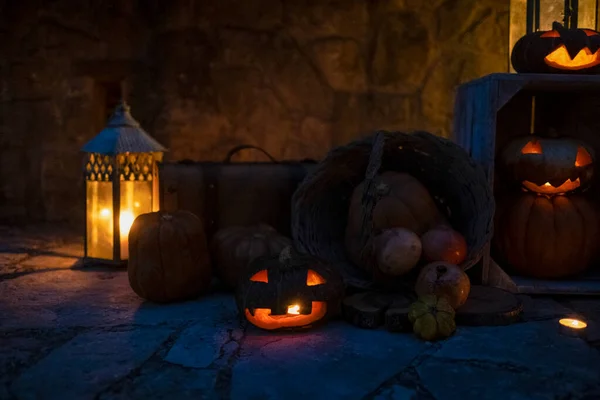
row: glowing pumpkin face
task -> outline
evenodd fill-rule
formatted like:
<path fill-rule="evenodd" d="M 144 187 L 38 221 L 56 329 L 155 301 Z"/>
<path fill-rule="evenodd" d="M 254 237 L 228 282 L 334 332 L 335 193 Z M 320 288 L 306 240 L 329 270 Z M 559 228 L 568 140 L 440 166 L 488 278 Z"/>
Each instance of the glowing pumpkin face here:
<path fill-rule="evenodd" d="M 296 253 L 289 246 L 277 257 L 258 258 L 249 264 L 247 273 L 240 282 L 238 286 L 237 297 L 238 308 L 248 321 L 259 328 L 270 330 L 307 328 L 325 320 L 338 312 L 344 292 L 344 288 L 341 276 L 324 264 L 309 256 Z"/>
<path fill-rule="evenodd" d="M 582 190 L 587 187 L 593 176 L 594 163 L 593 150 L 583 142 L 569 138 L 544 138 L 534 135 L 529 135 L 515 138 L 508 144 L 503 152 L 502 159 L 506 168 L 525 190 L 546 195 L 564 194 L 578 189 Z"/>
<path fill-rule="evenodd" d="M 522 73 L 567 73 L 590 74 L 600 73 L 600 33 L 590 29 L 565 29 L 561 24 L 554 22 L 552 30 L 533 32 L 522 37 L 515 45 L 511 54 L 511 62 L 516 71 Z"/>

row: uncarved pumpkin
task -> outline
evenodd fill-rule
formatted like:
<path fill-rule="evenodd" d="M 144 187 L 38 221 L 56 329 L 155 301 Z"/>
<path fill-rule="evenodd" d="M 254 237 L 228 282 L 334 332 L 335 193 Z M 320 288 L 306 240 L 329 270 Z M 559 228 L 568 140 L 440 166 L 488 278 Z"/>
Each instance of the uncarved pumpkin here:
<path fill-rule="evenodd" d="M 378 176 L 377 189 L 378 200 L 373 210 L 372 219 L 372 226 L 375 235 L 389 228 L 405 228 L 420 236 L 426 231 L 435 226 L 445 222 L 445 219 L 439 211 L 427 188 L 415 178 L 406 173 L 387 171 Z M 350 203 L 347 226 L 345 234 L 345 246 L 349 257 L 355 264 L 364 267 L 363 241 L 363 233 L 362 229 L 363 219 L 362 201 L 365 182 L 361 182 L 353 191 Z"/>
<path fill-rule="evenodd" d="M 580 273 L 587 269 L 596 256 L 600 238 L 598 226 L 598 212 L 592 203 L 580 196 L 557 196 L 549 197 L 523 193 L 518 196 L 505 199 L 500 203 L 496 213 L 494 244 L 503 259 L 519 274 L 536 278 L 559 278 Z"/>
<path fill-rule="evenodd" d="M 207 242 L 202 222 L 196 215 L 187 211 L 175 211 L 171 213 L 155 212 L 141 215 L 136 218 L 131 227 L 129 234 L 129 248 L 128 275 L 131 288 L 142 298 L 161 303 L 184 300 L 195 298 L 208 289 L 211 282 L 211 268 Z"/>
<path fill-rule="evenodd" d="M 211 253 L 213 261 L 217 274 L 223 283 L 230 288 L 235 288 L 240 278 L 250 262 L 259 257 L 268 256 L 276 256 L 287 246 L 291 245 L 291 240 L 281 235 L 271 226 L 263 224 L 252 226 L 240 226 L 224 228 L 218 231 L 214 236 L 211 242 Z"/>

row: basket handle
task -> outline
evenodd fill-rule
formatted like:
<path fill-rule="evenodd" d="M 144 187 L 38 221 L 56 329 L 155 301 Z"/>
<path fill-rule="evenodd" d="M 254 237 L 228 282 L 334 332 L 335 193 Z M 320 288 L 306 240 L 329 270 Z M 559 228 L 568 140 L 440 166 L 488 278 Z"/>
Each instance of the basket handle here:
<path fill-rule="evenodd" d="M 379 200 L 379 196 L 377 192 L 377 181 L 376 177 L 381 167 L 385 142 L 385 132 L 378 131 L 373 138 L 373 143 L 369 160 L 365 175 L 365 184 L 361 203 L 362 207 L 362 222 L 361 226 L 362 238 L 361 242 L 364 249 L 366 243 L 371 239 L 372 229 L 372 216 L 375 206 Z"/>
<path fill-rule="evenodd" d="M 231 159 L 234 155 L 243 150 L 248 149 L 254 149 L 259 151 L 263 153 L 271 162 L 275 163 L 279 163 L 279 161 L 278 161 L 266 151 L 260 147 L 252 145 L 244 144 L 236 146 L 229 151 L 223 161 L 223 163 L 231 163 Z"/>

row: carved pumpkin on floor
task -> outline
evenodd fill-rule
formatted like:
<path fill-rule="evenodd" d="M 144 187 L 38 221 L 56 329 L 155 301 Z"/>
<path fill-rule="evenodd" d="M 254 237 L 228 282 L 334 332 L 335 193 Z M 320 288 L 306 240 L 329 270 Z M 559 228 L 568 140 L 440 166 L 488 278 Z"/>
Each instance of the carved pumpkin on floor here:
<path fill-rule="evenodd" d="M 160 303 L 192 299 L 204 292 L 210 287 L 211 279 L 211 268 L 207 242 L 202 221 L 193 213 L 186 211 L 175 211 L 171 213 L 157 212 L 143 214 L 137 217 L 131 227 L 129 234 L 129 250 L 128 271 L 129 283 L 134 292 L 143 298 Z"/>
<path fill-rule="evenodd" d="M 527 135 L 514 138 L 505 148 L 502 155 L 503 164 L 513 178 L 520 182 L 524 189 L 533 192 L 548 195 L 567 193 L 577 189 L 582 190 L 588 186 L 593 176 L 594 168 L 594 153 L 591 147 L 581 141 L 567 137 L 543 137 L 535 135 Z"/>
<path fill-rule="evenodd" d="M 504 199 L 498 203 L 495 225 L 494 245 L 500 256 L 520 275 L 538 278 L 559 278 L 580 273 L 587 269 L 596 257 L 600 240 L 598 212 L 592 203 L 580 196 L 554 196 L 550 197 L 524 193 Z"/>
<path fill-rule="evenodd" d="M 562 73 L 595 74 L 600 73 L 600 33 L 591 29 L 566 29 L 559 23 L 555 22 L 551 31 L 540 31 L 529 33 L 518 40 L 511 53 L 511 61 L 514 69 L 520 73 Z"/>
<path fill-rule="evenodd" d="M 342 277 L 334 270 L 322 262 L 308 255 L 298 253 L 288 246 L 277 257 L 262 257 L 251 262 L 246 274 L 240 279 L 236 297 L 239 310 L 251 324 L 266 330 L 297 329 L 308 328 L 324 321 L 339 312 L 344 291 Z"/>

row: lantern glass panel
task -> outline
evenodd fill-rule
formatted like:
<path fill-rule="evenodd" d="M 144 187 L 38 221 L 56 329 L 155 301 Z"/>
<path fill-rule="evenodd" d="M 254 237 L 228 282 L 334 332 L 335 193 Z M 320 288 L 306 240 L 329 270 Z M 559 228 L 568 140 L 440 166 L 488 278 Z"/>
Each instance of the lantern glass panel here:
<path fill-rule="evenodd" d="M 128 237 L 131 226 L 136 217 L 142 214 L 154 211 L 154 203 L 153 199 L 154 185 L 154 174 L 155 156 L 151 153 L 130 153 L 126 154 L 121 154 L 117 157 L 120 177 L 120 214 L 119 218 L 120 240 L 120 255 L 121 259 L 128 259 Z"/>
<path fill-rule="evenodd" d="M 565 17 L 564 13 L 565 9 L 565 0 L 540 0 L 539 21 L 539 26 L 534 22 L 534 30 L 540 30 L 545 31 L 552 30 L 552 23 L 557 22 L 563 23 Z"/>
<path fill-rule="evenodd" d="M 124 260 L 128 258 L 128 237 L 131 226 L 136 217 L 142 214 L 152 212 L 152 181 L 120 181 L 120 188 L 121 191 L 119 225 L 120 233 L 120 238 L 121 248 L 120 246 L 121 258 Z"/>
<path fill-rule="evenodd" d="M 86 164 L 86 239 L 87 257 L 103 259 L 113 259 L 113 201 L 112 172 L 112 165 L 110 157 L 96 154 L 89 154 Z"/>
<path fill-rule="evenodd" d="M 579 0 L 579 4 L 577 16 L 577 28 L 588 28 L 596 30 L 598 29 L 597 23 L 598 15 L 598 10 L 597 6 L 598 0 Z"/>

